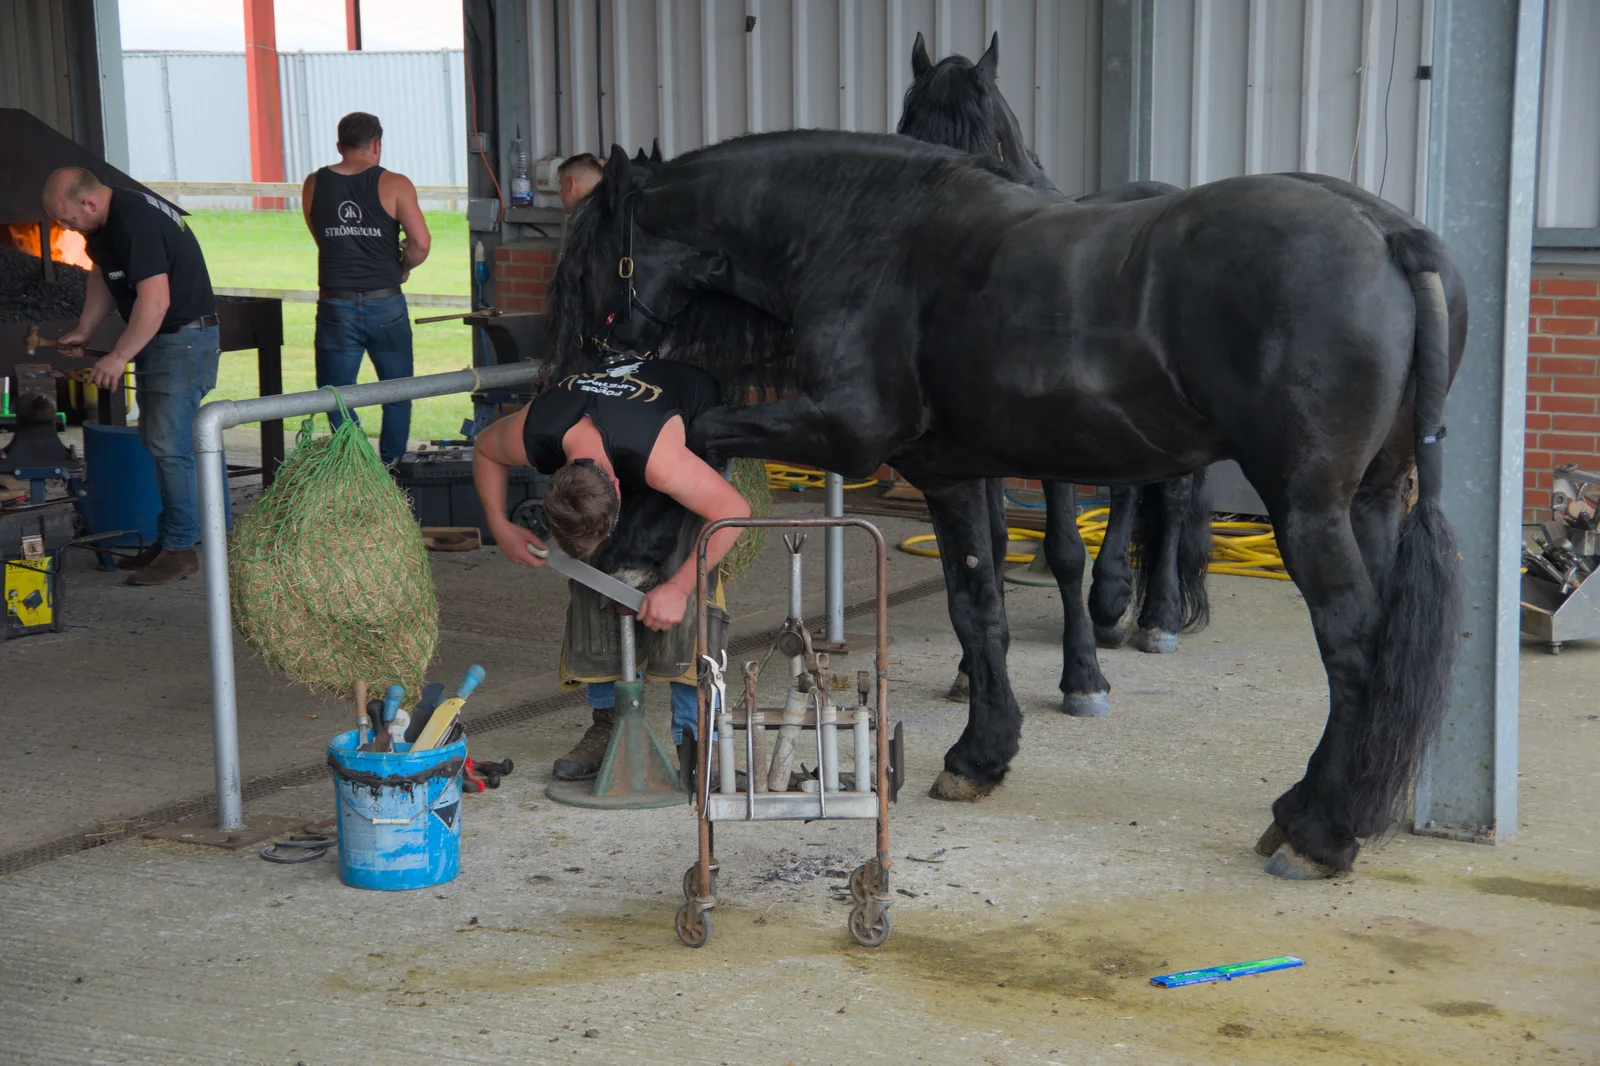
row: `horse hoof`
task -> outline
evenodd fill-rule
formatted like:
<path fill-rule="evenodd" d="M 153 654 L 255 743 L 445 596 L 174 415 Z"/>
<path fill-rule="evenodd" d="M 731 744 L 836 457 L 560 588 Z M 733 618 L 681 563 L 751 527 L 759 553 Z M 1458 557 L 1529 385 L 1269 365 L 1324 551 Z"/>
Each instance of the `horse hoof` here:
<path fill-rule="evenodd" d="M 1157 630 L 1148 630 L 1140 628 L 1133 633 L 1131 642 L 1136 649 L 1146 653 L 1157 654 L 1165 654 L 1175 652 L 1180 644 L 1178 634 Z"/>
<path fill-rule="evenodd" d="M 1319 880 L 1333 878 L 1338 872 L 1333 868 L 1301 855 L 1290 843 L 1284 842 L 1275 852 L 1265 866 L 1265 871 L 1273 876 L 1290 880 Z"/>
<path fill-rule="evenodd" d="M 994 785 L 982 786 L 965 777 L 946 770 L 941 772 L 930 789 L 929 795 L 933 798 L 942 800 L 972 802 L 985 797 L 993 791 Z"/>
<path fill-rule="evenodd" d="M 1288 842 L 1288 833 L 1274 821 L 1262 835 L 1254 847 L 1255 852 L 1263 858 L 1272 858 L 1280 847 Z"/>
<path fill-rule="evenodd" d="M 1099 647 L 1111 649 L 1119 648 L 1125 644 L 1128 638 L 1131 627 L 1123 622 L 1113 626 L 1103 626 L 1096 624 L 1094 628 L 1095 641 Z"/>
<path fill-rule="evenodd" d="M 969 675 L 963 671 L 958 673 L 944 698 L 950 702 L 966 703 L 970 701 L 970 682 Z"/>
<path fill-rule="evenodd" d="M 1063 699 L 1063 712 L 1071 716 L 1088 718 L 1104 716 L 1111 713 L 1108 693 L 1066 694 Z"/>

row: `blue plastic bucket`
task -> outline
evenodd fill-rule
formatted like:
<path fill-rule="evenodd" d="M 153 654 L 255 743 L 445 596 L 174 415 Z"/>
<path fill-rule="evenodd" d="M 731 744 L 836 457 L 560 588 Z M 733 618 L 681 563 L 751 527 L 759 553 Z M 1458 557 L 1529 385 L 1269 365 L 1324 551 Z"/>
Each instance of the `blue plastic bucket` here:
<path fill-rule="evenodd" d="M 359 752 L 360 739 L 354 730 L 333 737 L 328 748 L 328 762 L 334 778 L 340 879 L 348 886 L 376 890 L 406 890 L 433 886 L 454 880 L 460 870 L 461 780 L 467 748 L 465 736 L 453 744 L 412 754 L 408 743 L 397 744 L 395 753 Z"/>

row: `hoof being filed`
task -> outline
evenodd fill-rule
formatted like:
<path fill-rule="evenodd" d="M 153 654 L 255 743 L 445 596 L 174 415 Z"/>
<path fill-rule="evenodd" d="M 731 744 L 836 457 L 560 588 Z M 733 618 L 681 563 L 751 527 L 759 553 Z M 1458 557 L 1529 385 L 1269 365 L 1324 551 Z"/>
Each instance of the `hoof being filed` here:
<path fill-rule="evenodd" d="M 1089 693 L 1087 694 L 1068 694 L 1063 697 L 1063 712 L 1073 717 L 1096 717 L 1108 715 L 1111 711 L 1108 693 Z"/>
<path fill-rule="evenodd" d="M 1178 634 L 1157 630 L 1146 630 L 1141 628 L 1134 631 L 1130 642 L 1136 649 L 1150 654 L 1163 654 L 1175 652 L 1180 644 Z"/>
<path fill-rule="evenodd" d="M 1292 880 L 1315 880 L 1328 879 L 1337 876 L 1338 871 L 1299 854 L 1290 843 L 1285 842 L 1277 850 L 1265 866 L 1265 871 L 1276 877 Z"/>
<path fill-rule="evenodd" d="M 969 702 L 970 696 L 970 682 L 969 675 L 964 671 L 958 673 L 944 698 L 952 702 L 965 703 Z"/>
<path fill-rule="evenodd" d="M 929 794 L 932 798 L 943 800 L 972 802 L 985 797 L 991 793 L 995 786 L 980 786 L 969 779 L 946 770 L 941 772 L 930 789 Z"/>
<path fill-rule="evenodd" d="M 1111 649 L 1122 647 L 1127 641 L 1131 630 L 1131 625 L 1126 622 L 1120 622 L 1114 626 L 1103 626 L 1096 624 L 1094 628 L 1095 641 L 1099 647 Z"/>
<path fill-rule="evenodd" d="M 1288 833 L 1274 821 L 1258 840 L 1254 848 L 1255 852 L 1263 858 L 1270 858 L 1274 856 L 1280 847 L 1288 842 Z"/>

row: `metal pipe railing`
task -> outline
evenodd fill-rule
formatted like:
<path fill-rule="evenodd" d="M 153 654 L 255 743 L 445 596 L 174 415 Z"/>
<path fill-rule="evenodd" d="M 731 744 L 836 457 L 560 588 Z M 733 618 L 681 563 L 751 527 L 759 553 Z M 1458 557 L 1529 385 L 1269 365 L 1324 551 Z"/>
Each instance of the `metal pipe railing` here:
<path fill-rule="evenodd" d="M 845 640 L 845 625 L 843 541 L 844 527 L 836 525 L 828 527 L 825 533 L 825 641 L 832 645 L 842 645 Z M 841 518 L 844 513 L 843 476 L 836 473 L 825 473 L 825 517 Z"/>
<path fill-rule="evenodd" d="M 225 498 L 227 489 L 222 447 L 224 430 L 241 424 L 329 412 L 338 409 L 340 397 L 348 409 L 520 384 L 536 380 L 542 365 L 525 362 L 339 388 L 337 397 L 328 389 L 238 401 L 220 400 L 205 404 L 196 414 L 192 426 L 202 515 L 201 551 L 211 658 L 215 765 L 219 830 L 233 830 L 243 827 L 241 780 L 239 764 L 233 635 L 228 578 Z"/>

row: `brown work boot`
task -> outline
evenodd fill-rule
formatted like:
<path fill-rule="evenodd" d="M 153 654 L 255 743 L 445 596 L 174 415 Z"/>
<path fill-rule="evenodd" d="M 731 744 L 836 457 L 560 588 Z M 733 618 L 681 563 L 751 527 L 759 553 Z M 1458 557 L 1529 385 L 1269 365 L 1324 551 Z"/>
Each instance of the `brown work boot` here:
<path fill-rule="evenodd" d="M 121 570 L 138 570 L 148 566 L 158 557 L 162 548 L 159 540 L 145 547 L 133 556 L 118 559 L 117 568 Z"/>
<path fill-rule="evenodd" d="M 127 580 L 128 585 L 145 586 L 175 582 L 198 572 L 199 564 L 196 552 L 193 548 L 184 550 L 162 550 L 151 563 L 132 573 Z"/>
<path fill-rule="evenodd" d="M 554 762 L 553 775 L 560 780 L 574 781 L 591 779 L 596 776 L 610 744 L 614 723 L 613 709 L 592 709 L 593 721 L 584 735 L 573 749 Z"/>

